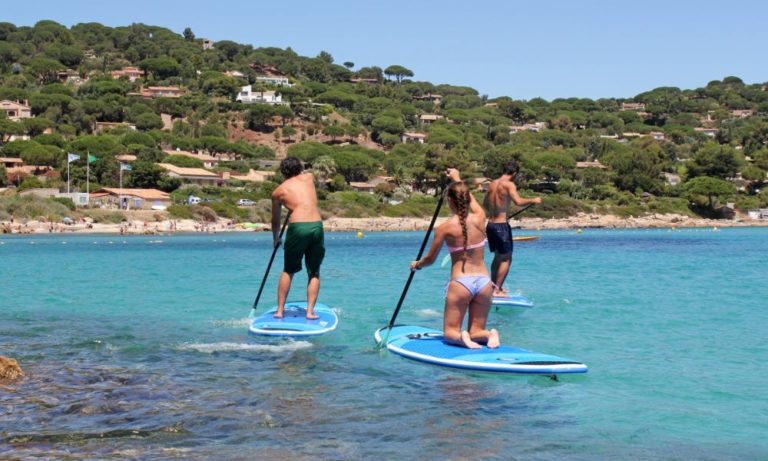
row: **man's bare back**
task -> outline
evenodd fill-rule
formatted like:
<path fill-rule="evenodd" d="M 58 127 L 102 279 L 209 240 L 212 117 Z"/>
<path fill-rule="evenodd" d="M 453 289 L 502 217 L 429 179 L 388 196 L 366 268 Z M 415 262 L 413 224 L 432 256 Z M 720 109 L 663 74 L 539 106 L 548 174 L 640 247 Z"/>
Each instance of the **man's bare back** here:
<path fill-rule="evenodd" d="M 309 172 L 305 172 L 286 180 L 279 186 L 275 190 L 272 195 L 273 207 L 273 221 L 276 213 L 279 221 L 280 211 L 280 206 L 284 205 L 287 209 L 291 211 L 289 222 L 311 222 L 320 221 L 321 217 L 317 203 L 317 196 L 314 184 L 313 174 Z"/>
<path fill-rule="evenodd" d="M 507 221 L 507 214 L 511 203 L 520 206 L 532 203 L 541 203 L 541 199 L 538 197 L 530 199 L 523 198 L 519 196 L 514 180 L 514 175 L 505 174 L 490 183 L 489 188 L 484 200 L 484 205 L 490 222 L 499 223 L 503 223 Z"/>

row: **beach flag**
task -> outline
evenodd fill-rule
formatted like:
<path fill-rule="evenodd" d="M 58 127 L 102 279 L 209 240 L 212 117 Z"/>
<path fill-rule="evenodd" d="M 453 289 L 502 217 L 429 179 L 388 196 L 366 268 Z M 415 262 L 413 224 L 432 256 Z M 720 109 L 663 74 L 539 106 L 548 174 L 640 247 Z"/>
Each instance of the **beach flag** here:
<path fill-rule="evenodd" d="M 68 153 L 67 160 L 68 163 L 79 160 L 80 158 L 81 157 L 77 154 L 72 153 Z"/>
<path fill-rule="evenodd" d="M 88 154 L 88 158 L 87 162 L 90 163 L 92 163 L 96 161 L 97 159 L 98 158 L 92 155 Z"/>
<path fill-rule="evenodd" d="M 120 170 L 123 171 L 131 171 L 132 169 L 131 165 L 129 164 L 120 163 Z"/>

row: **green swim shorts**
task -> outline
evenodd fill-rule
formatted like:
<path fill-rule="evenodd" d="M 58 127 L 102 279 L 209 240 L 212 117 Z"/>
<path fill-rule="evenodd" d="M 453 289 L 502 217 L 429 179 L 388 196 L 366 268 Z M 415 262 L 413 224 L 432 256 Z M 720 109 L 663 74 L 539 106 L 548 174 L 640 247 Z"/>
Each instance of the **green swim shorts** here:
<path fill-rule="evenodd" d="M 286 238 L 284 246 L 284 272 L 292 274 L 300 271 L 302 266 L 302 258 L 304 258 L 309 277 L 319 277 L 319 273 L 320 267 L 325 255 L 323 226 L 321 221 L 307 222 L 290 223 L 287 229 Z"/>

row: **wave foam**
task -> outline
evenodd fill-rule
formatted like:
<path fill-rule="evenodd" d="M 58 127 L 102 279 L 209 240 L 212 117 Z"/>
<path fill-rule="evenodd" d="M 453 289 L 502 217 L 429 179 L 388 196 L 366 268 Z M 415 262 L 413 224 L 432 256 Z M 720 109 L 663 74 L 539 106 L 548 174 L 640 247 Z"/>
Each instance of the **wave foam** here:
<path fill-rule="evenodd" d="M 208 343 L 188 343 L 179 345 L 178 348 L 182 350 L 191 350 L 203 353 L 239 351 L 270 352 L 280 352 L 293 351 L 312 347 L 312 343 L 305 341 L 295 341 L 275 345 L 265 344 L 235 343 L 230 342 Z"/>

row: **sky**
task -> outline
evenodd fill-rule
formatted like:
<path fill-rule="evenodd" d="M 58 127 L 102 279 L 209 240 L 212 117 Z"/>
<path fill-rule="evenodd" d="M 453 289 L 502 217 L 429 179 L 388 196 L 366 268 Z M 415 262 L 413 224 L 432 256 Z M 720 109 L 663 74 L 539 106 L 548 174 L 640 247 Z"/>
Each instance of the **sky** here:
<path fill-rule="evenodd" d="M 156 0 L 132 0 L 125 2 L 110 0 L 30 0 L 3 2 L 0 20 L 20 26 L 30 26 L 45 18 L 70 27 L 78 23 L 95 22 L 112 27 L 141 23 L 165 27 L 180 34 L 189 26 L 198 38 L 233 41 L 254 46 L 290 47 L 302 56 L 316 56 L 322 51 L 330 52 L 337 64 L 350 61 L 359 67 L 401 65 L 414 72 L 414 80 L 471 87 L 490 98 L 508 96 L 515 99 L 584 97 L 594 99 L 606 97 L 628 98 L 664 85 L 691 90 L 728 76 L 740 77 L 746 84 L 768 82 L 768 62 L 765 58 L 765 45 L 768 41 L 768 2 L 755 0 L 731 0 L 727 2 L 707 0 L 578 0 L 523 1 L 513 0 L 289 0 L 285 1 L 201 0 L 168 1 Z"/>

